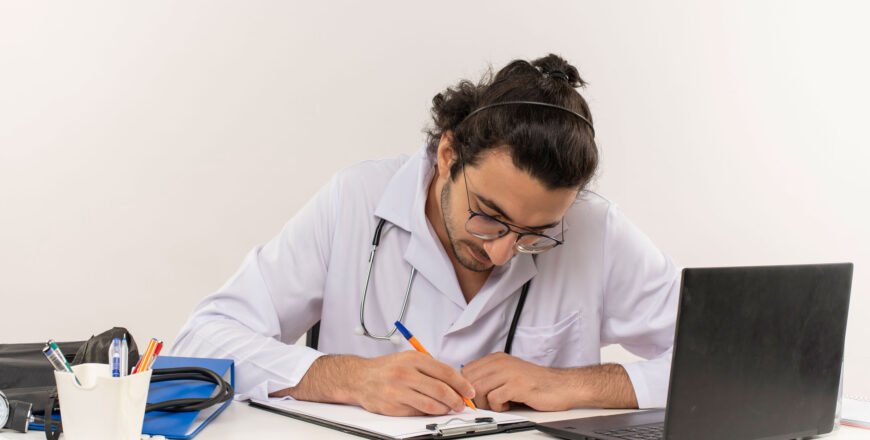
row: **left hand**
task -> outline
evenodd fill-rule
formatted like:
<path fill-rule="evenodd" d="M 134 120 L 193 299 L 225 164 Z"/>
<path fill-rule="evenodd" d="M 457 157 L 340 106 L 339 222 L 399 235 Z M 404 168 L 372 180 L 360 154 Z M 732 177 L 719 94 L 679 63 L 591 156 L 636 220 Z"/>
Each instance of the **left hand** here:
<path fill-rule="evenodd" d="M 560 411 L 572 408 L 575 400 L 572 395 L 569 377 L 561 370 L 539 366 L 502 352 L 490 354 L 465 366 L 460 373 L 471 383 L 475 390 L 474 404 L 480 408 L 501 411 L 509 410 L 510 402 L 522 403 L 538 411 Z"/>

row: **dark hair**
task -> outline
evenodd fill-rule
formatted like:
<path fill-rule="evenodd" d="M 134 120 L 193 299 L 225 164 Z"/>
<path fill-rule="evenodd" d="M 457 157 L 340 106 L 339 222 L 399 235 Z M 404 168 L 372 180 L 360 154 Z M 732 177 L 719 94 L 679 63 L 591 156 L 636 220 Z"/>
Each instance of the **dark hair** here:
<path fill-rule="evenodd" d="M 586 101 L 574 88 L 586 86 L 576 68 L 557 55 L 552 54 L 531 62 L 520 60 L 512 61 L 493 76 L 491 68 L 478 84 L 463 80 L 434 97 L 432 109 L 433 125 L 428 131 L 428 153 L 434 157 L 442 134 L 447 131 L 453 131 L 453 145 L 460 155 L 451 168 L 451 178 L 455 179 L 464 164 L 475 165 L 483 151 L 507 146 L 516 167 L 527 172 L 550 189 L 577 187 L 583 188 L 595 174 L 598 162 L 598 153 L 591 124 L 592 118 Z M 580 114 L 588 120 L 589 124 L 569 112 L 558 109 L 526 104 L 515 104 L 492 107 L 476 113 L 466 120 L 467 116 L 480 107 L 504 101 L 533 101 L 561 106 Z"/>

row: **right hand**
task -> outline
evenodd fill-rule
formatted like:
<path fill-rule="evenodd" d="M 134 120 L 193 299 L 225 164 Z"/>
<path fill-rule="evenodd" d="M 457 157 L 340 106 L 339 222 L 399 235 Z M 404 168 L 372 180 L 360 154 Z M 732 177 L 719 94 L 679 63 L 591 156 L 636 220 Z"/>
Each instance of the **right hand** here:
<path fill-rule="evenodd" d="M 406 351 L 369 359 L 357 358 L 356 366 L 351 373 L 355 380 L 353 401 L 370 412 L 394 416 L 443 415 L 451 411 L 462 412 L 465 406 L 462 396 L 473 399 L 475 394 L 471 383 L 458 372 L 428 355 L 414 351 Z"/>

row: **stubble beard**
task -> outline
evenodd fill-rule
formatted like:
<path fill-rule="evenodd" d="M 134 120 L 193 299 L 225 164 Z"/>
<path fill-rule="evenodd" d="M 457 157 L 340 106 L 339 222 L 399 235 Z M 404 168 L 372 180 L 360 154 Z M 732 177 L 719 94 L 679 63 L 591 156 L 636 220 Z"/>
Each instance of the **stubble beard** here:
<path fill-rule="evenodd" d="M 442 217 L 451 247 L 456 258 L 463 267 L 474 272 L 484 272 L 488 271 L 492 268 L 492 264 L 485 264 L 470 256 L 465 252 L 460 252 L 460 243 L 470 247 L 481 255 L 486 256 L 485 250 L 475 243 L 465 240 L 457 240 L 454 238 L 453 219 L 449 209 L 449 197 L 451 190 L 452 183 L 449 177 L 443 187 L 441 193 L 440 201 Z"/>

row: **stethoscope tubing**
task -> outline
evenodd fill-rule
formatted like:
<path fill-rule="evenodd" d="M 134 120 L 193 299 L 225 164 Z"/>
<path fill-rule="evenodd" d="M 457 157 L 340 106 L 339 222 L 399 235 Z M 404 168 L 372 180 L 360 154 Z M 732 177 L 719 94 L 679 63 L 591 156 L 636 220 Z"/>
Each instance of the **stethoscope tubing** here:
<path fill-rule="evenodd" d="M 372 241 L 372 248 L 370 252 L 368 261 L 369 266 L 365 280 L 362 295 L 360 307 L 359 320 L 362 331 L 362 335 L 377 340 L 391 340 L 397 331 L 395 325 L 389 333 L 384 336 L 375 335 L 370 333 L 365 324 L 365 306 L 367 294 L 374 265 L 374 259 L 386 221 L 385 219 L 380 219 L 376 227 Z M 514 338 L 520 317 L 530 288 L 531 280 L 528 280 L 522 287 L 521 293 L 509 329 L 504 349 L 505 353 L 510 354 Z M 399 320 L 403 322 L 407 312 L 411 290 L 417 270 L 412 266 L 407 284 Z"/>

